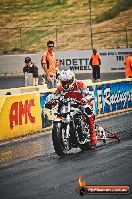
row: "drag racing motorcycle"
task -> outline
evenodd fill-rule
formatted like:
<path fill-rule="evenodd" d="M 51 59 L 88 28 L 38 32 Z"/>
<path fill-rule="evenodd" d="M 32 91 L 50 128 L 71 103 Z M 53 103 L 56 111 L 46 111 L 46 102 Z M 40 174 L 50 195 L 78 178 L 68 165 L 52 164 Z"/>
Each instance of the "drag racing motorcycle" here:
<path fill-rule="evenodd" d="M 76 99 L 70 98 L 65 98 L 64 96 L 60 96 L 62 97 L 56 98 L 52 101 L 52 105 L 54 103 L 56 104 L 55 109 L 55 118 L 53 121 L 52 138 L 54 149 L 58 156 L 62 156 L 67 154 L 72 148 L 78 148 L 78 147 L 83 151 L 87 151 L 91 149 L 92 148 L 91 143 L 90 137 L 90 133 L 87 115 L 86 115 L 81 102 Z M 102 140 L 105 144 L 107 139 L 113 138 L 117 139 L 115 138 L 117 137 L 109 132 L 109 134 L 106 138 L 106 131 L 101 127 L 95 124 L 97 136 L 97 139 Z"/>

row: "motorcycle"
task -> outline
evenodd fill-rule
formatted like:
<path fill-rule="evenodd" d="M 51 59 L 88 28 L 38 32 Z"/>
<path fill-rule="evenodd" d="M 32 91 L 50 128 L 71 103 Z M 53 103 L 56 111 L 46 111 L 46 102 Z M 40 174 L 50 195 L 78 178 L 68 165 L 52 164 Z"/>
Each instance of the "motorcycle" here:
<path fill-rule="evenodd" d="M 54 111 L 55 118 L 53 121 L 52 138 L 54 149 L 58 156 L 62 156 L 67 154 L 72 148 L 78 148 L 78 147 L 83 151 L 87 151 L 91 149 L 92 149 L 91 141 L 90 136 L 90 132 L 88 120 L 88 114 L 87 116 L 82 105 L 83 104 L 82 102 L 72 98 L 66 98 L 62 95 L 61 97 L 53 97 L 51 102 L 46 103 L 45 109 L 46 108 L 51 108 L 51 104 L 53 105 L 54 103 L 55 107 L 55 113 Z M 107 130 L 97 124 L 95 124 L 96 133 L 98 141 L 102 141 L 105 145 L 108 140 L 112 140 L 114 139 L 120 142 L 120 138 L 118 135 Z"/>
<path fill-rule="evenodd" d="M 63 156 L 63 155 L 67 154 L 67 152 L 73 148 L 77 148 L 79 147 L 82 151 L 86 151 L 91 149 L 91 144 L 89 127 L 87 115 L 86 115 L 83 107 L 81 102 L 76 99 L 68 98 L 64 98 L 66 97 L 62 96 L 58 99 L 53 98 L 55 99 L 51 102 L 56 104 L 56 110 L 54 114 L 56 116 L 53 122 L 52 137 L 52 139 L 55 151 L 59 156 Z"/>

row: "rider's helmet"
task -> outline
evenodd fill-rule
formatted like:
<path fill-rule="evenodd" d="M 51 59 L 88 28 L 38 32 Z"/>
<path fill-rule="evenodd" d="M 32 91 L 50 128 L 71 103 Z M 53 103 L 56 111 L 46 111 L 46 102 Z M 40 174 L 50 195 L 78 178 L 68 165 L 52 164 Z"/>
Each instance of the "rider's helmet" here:
<path fill-rule="evenodd" d="M 60 78 L 60 82 L 63 88 L 64 89 L 68 90 L 72 89 L 73 85 L 74 85 L 75 75 L 71 70 L 66 70 L 68 71 L 62 70 L 60 73 L 59 80 Z"/>

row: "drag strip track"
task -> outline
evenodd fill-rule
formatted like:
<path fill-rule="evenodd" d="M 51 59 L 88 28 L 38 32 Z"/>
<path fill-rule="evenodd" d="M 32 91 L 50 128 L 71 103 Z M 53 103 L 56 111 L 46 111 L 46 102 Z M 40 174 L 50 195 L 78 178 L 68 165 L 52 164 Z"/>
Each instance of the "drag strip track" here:
<path fill-rule="evenodd" d="M 22 76 L 18 77 L 20 76 L 16 77 L 0 77 L 0 89 L 6 89 L 13 88 L 24 87 L 25 83 L 24 85 L 24 76 L 20 77 Z M 114 74 L 116 73 L 106 74 L 101 74 L 101 79 L 102 81 L 113 80 L 118 79 L 125 78 L 124 72 L 120 73 L 118 73 Z M 76 75 L 76 79 L 82 80 L 85 79 L 90 79 L 92 78 L 92 74 L 84 73 L 79 74 L 81 73 L 77 74 Z M 42 76 L 39 76 L 39 84 L 40 84 L 42 80 Z"/>
<path fill-rule="evenodd" d="M 83 177 L 88 185 L 128 185 L 132 186 L 132 111 L 127 113 L 119 114 L 115 116 L 97 120 L 97 123 L 110 131 L 117 133 L 121 138 L 121 142 L 113 141 L 109 142 L 105 145 L 98 143 L 97 149 L 81 153 L 79 149 L 72 150 L 66 157 L 58 157 L 55 153 L 52 144 L 51 133 L 46 134 L 42 133 L 15 142 L 0 146 L 0 198 L 3 199 L 58 199 L 73 199 L 82 197 L 76 193 L 76 187 L 78 179 L 81 175 Z M 127 195 L 86 195 L 81 198 L 105 198 L 113 199 L 120 198 L 132 198 L 131 194 Z"/>

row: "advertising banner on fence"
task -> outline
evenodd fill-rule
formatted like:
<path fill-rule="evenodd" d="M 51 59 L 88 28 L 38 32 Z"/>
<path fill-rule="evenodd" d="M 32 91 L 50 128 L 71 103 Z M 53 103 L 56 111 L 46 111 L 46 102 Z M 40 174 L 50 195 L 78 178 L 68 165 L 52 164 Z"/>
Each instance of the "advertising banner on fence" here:
<path fill-rule="evenodd" d="M 12 55 L 1 55 L 0 58 L 0 76 L 14 76 L 23 75 L 23 68 L 25 64 L 24 61 L 26 56 L 27 56 L 31 57 L 32 61 L 38 66 L 39 71 L 39 75 L 43 75 L 43 70 L 41 64 L 41 59 L 43 52 L 39 52 L 41 53 L 33 54 Z M 68 51 L 57 51 L 55 52 L 56 56 L 57 59 L 62 60 L 61 68 L 65 68 L 73 70 L 76 73 L 90 73 L 92 72 L 91 67 L 89 64 L 90 58 L 92 54 L 92 50 L 70 50 Z M 102 62 L 101 67 L 101 73 L 111 73 L 124 72 L 124 60 L 125 56 L 129 54 L 130 51 L 132 51 L 132 48 L 120 49 L 106 49 L 102 50 L 98 49 L 96 50 L 100 53 Z"/>
<path fill-rule="evenodd" d="M 41 122 L 40 103 L 40 94 L 36 92 L 37 93 L 28 93 L 19 95 L 7 96 L 2 96 L 0 102 L 1 103 L 0 108 L 0 140 L 8 139 L 10 138 L 22 136 L 27 134 L 32 133 L 36 131 L 41 130 Z"/>
<path fill-rule="evenodd" d="M 95 98 L 94 105 L 95 112 L 98 114 L 103 113 L 107 113 L 116 111 L 125 109 L 132 108 L 132 81 L 120 81 L 122 82 L 117 82 L 101 84 L 95 86 L 90 86 L 88 87 L 90 91 L 92 91 Z"/>
<path fill-rule="evenodd" d="M 56 52 L 56 55 L 58 59 L 62 60 L 62 65 L 65 66 L 67 67 L 65 68 L 69 68 L 72 70 L 76 73 L 90 73 L 92 72 L 91 67 L 89 64 L 90 59 L 92 54 L 92 51 L 90 50 L 81 50 L 79 51 L 70 51 Z M 101 73 L 111 73 L 120 72 L 124 72 L 124 62 L 125 56 L 129 54 L 129 53 L 132 49 L 130 48 L 126 49 L 110 49 L 98 50 L 97 48 L 98 53 L 100 53 L 101 57 Z"/>
<path fill-rule="evenodd" d="M 126 79 L 115 82 L 117 81 L 111 81 L 94 84 L 88 85 L 87 87 L 89 90 L 93 95 L 95 99 L 94 102 L 94 109 L 97 115 L 98 114 L 111 113 L 111 112 L 123 110 L 127 109 L 132 108 L 132 79 L 128 80 L 124 80 Z M 41 115 L 42 123 L 42 128 L 49 126 L 52 124 L 53 116 L 54 118 L 54 113 L 55 109 L 50 110 L 46 109 L 45 108 L 46 99 L 49 94 L 51 94 L 51 92 L 47 92 L 40 96 Z"/>

